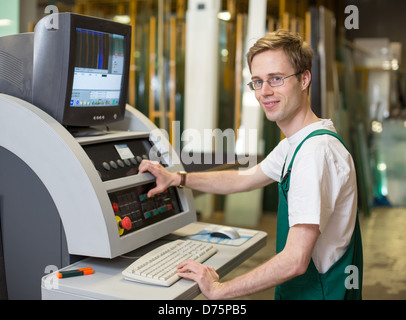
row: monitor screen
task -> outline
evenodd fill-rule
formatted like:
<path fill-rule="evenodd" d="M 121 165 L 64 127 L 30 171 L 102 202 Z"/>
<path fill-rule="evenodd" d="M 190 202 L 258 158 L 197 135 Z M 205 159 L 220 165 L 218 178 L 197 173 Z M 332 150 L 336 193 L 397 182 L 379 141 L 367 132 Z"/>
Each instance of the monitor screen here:
<path fill-rule="evenodd" d="M 76 51 L 72 92 L 70 102 L 70 107 L 77 108 L 110 107 L 119 106 L 121 87 L 124 70 L 124 50 L 125 40 L 124 36 L 80 28 L 76 28 Z"/>
<path fill-rule="evenodd" d="M 34 49 L 34 62 L 33 103 L 57 119 L 60 123 L 69 127 L 84 127 L 104 125 L 123 119 L 127 102 L 128 85 L 131 43 L 131 26 L 117 23 L 112 21 L 68 13 L 58 14 L 59 25 L 57 29 L 49 29 L 44 19 L 39 22 L 35 28 Z"/>

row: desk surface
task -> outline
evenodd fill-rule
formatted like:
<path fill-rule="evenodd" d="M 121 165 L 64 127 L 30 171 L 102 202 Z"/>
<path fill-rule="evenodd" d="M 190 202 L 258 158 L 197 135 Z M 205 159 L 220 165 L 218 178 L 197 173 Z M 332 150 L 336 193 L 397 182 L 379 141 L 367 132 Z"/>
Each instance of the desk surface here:
<path fill-rule="evenodd" d="M 57 279 L 54 273 L 44 276 L 41 283 L 42 299 L 46 300 L 57 299 L 100 299 L 151 300 L 194 299 L 200 292 L 198 285 L 193 281 L 182 279 L 169 287 L 163 287 L 143 284 L 130 281 L 124 279 L 121 272 L 138 257 L 166 242 L 176 239 L 189 229 L 191 230 L 207 225 L 197 222 L 181 229 L 182 231 L 172 234 L 136 250 L 123 257 L 118 257 L 113 260 L 93 258 L 86 258 L 63 269 L 73 269 L 87 267 L 92 267 L 96 273 L 92 275 L 61 279 Z M 221 278 L 266 245 L 267 234 L 259 230 L 252 238 L 239 246 L 234 246 L 218 244 L 212 244 L 217 248 L 218 252 L 204 263 L 215 268 Z"/>

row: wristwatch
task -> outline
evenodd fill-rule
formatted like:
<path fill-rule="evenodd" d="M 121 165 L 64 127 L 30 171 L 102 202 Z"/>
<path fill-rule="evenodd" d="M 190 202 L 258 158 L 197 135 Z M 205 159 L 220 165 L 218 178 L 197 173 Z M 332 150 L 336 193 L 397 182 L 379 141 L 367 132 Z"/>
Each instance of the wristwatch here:
<path fill-rule="evenodd" d="M 177 173 L 181 176 L 181 180 L 179 186 L 178 184 L 178 188 L 182 189 L 183 188 L 184 188 L 186 182 L 186 178 L 187 172 L 183 171 L 178 171 Z"/>

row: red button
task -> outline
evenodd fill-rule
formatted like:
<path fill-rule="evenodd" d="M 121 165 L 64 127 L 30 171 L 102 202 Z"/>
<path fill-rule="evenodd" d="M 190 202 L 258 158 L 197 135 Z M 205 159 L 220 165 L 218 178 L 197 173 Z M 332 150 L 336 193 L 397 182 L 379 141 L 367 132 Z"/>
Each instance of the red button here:
<path fill-rule="evenodd" d="M 114 212 L 118 212 L 119 208 L 118 204 L 116 203 L 112 203 L 112 205 Z"/>
<path fill-rule="evenodd" d="M 127 230 L 130 230 L 132 226 L 132 222 L 131 222 L 130 218 L 126 217 L 124 219 L 120 221 L 121 227 Z"/>

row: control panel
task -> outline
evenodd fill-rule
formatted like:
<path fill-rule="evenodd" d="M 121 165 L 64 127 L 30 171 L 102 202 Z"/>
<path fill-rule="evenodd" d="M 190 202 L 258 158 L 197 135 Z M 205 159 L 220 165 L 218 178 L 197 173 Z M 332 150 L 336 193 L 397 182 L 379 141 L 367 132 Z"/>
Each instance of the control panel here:
<path fill-rule="evenodd" d="M 138 138 L 136 139 L 132 139 L 116 141 L 111 141 L 83 146 L 84 150 L 92 161 L 103 181 L 107 181 L 138 174 L 138 167 L 142 160 L 151 158 L 151 153 L 153 153 L 155 158 L 151 160 L 156 160 L 160 157 L 151 151 L 153 151 L 151 143 L 147 138 Z M 166 166 L 166 164 L 161 162 L 162 166 Z"/>
<path fill-rule="evenodd" d="M 182 211 L 176 188 L 169 188 L 162 193 L 150 198 L 147 195 L 148 191 L 156 186 L 155 182 L 150 182 L 108 193 L 115 217 L 120 237 L 124 236 L 135 231 L 178 214 Z M 102 181 L 107 181 L 132 176 L 138 174 L 138 167 L 142 160 L 151 158 L 151 154 L 155 161 L 160 158 L 155 154 L 151 143 L 146 137 L 113 141 L 101 142 L 93 144 L 84 145 L 83 148 L 93 163 Z M 161 162 L 162 166 L 166 166 L 166 164 Z"/>
<path fill-rule="evenodd" d="M 115 214 L 120 236 L 122 236 L 180 213 L 182 210 L 177 193 L 176 188 L 170 187 L 162 193 L 149 198 L 147 195 L 148 190 L 155 187 L 155 183 L 150 183 L 116 192 L 110 193 L 109 196 Z"/>

